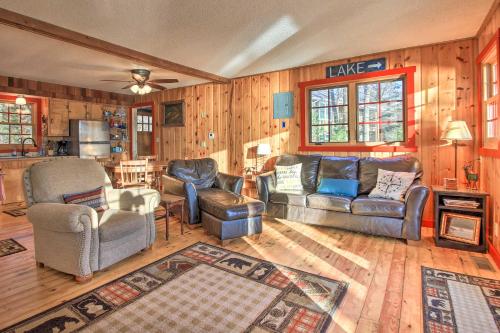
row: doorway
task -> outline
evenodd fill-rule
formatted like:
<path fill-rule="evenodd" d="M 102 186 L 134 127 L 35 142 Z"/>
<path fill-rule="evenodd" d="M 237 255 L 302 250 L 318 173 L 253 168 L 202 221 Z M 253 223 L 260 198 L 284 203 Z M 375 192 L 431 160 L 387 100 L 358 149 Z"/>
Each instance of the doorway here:
<path fill-rule="evenodd" d="M 153 105 L 140 105 L 131 107 L 131 133 L 130 137 L 131 141 L 131 158 L 136 160 L 138 156 L 149 156 L 155 154 L 154 139 L 154 120 Z"/>

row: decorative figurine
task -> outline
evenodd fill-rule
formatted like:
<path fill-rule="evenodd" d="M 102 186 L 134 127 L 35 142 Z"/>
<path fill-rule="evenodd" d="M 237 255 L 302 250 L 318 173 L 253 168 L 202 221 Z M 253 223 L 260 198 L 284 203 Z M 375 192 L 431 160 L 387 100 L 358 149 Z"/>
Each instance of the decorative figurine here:
<path fill-rule="evenodd" d="M 468 163 L 467 161 L 463 168 L 464 169 L 467 182 L 467 188 L 473 190 L 478 190 L 478 188 L 479 174 L 475 171 L 474 170 L 474 161 L 469 161 Z"/>

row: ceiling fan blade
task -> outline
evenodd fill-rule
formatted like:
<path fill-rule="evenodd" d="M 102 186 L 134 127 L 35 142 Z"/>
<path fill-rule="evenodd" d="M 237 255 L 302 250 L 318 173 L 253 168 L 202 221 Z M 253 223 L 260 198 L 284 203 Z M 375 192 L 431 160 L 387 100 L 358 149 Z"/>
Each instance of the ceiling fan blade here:
<path fill-rule="evenodd" d="M 127 89 L 135 85 L 137 83 L 132 83 L 122 88 L 123 89 Z"/>
<path fill-rule="evenodd" d="M 148 81 L 147 84 L 148 85 L 152 87 L 153 88 L 160 90 L 165 90 L 166 88 L 160 85 L 153 83 L 150 82 L 152 81 Z"/>
<path fill-rule="evenodd" d="M 147 81 L 149 76 L 146 76 L 135 73 L 132 73 L 132 78 L 136 81 L 141 83 Z"/>
<path fill-rule="evenodd" d="M 153 79 L 155 80 L 150 80 L 147 82 L 154 83 L 174 83 L 179 82 L 178 79 Z"/>
<path fill-rule="evenodd" d="M 106 82 L 132 82 L 134 81 L 128 80 L 101 80 L 99 81 Z"/>

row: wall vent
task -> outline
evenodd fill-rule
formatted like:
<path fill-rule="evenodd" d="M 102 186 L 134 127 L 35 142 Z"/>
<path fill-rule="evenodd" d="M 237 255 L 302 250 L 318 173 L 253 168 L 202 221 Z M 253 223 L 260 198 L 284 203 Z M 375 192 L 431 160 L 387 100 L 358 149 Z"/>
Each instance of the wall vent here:
<path fill-rule="evenodd" d="M 493 267 L 488 259 L 484 257 L 471 256 L 473 261 L 477 267 L 478 269 L 492 271 L 490 272 L 494 272 L 496 271 L 494 267 Z"/>

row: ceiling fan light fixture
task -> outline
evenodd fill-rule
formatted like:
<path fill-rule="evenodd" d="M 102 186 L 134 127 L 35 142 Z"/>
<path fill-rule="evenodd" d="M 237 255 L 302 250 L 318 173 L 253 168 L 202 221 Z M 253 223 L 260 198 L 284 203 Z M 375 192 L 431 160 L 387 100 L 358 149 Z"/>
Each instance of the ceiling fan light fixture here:
<path fill-rule="evenodd" d="M 141 88 L 136 84 L 132 86 L 131 85 L 130 89 L 132 92 L 136 94 L 139 93 L 139 92 Z"/>
<path fill-rule="evenodd" d="M 152 90 L 151 85 L 150 87 L 147 83 L 143 88 L 146 94 L 151 92 Z"/>

